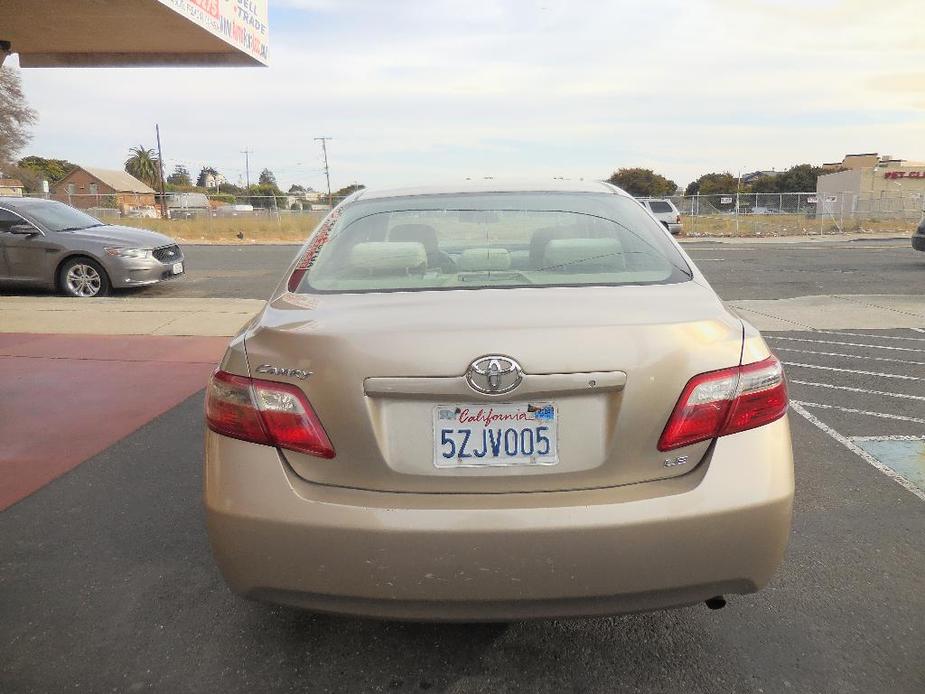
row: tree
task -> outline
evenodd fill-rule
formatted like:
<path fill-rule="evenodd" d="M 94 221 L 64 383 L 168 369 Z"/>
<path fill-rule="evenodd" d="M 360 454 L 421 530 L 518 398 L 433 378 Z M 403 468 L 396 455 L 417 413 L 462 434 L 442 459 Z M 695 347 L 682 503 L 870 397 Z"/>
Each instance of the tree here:
<path fill-rule="evenodd" d="M 260 185 L 270 185 L 275 188 L 277 185 L 277 181 L 275 176 L 271 170 L 264 168 L 260 173 L 258 181 Z"/>
<path fill-rule="evenodd" d="M 712 173 L 704 174 L 688 185 L 685 191 L 685 195 L 693 195 L 697 194 L 706 195 L 729 194 L 735 194 L 738 188 L 739 183 L 738 178 L 727 172 L 722 173 Z"/>
<path fill-rule="evenodd" d="M 649 169 L 641 168 L 620 168 L 611 175 L 608 182 L 621 188 L 635 197 L 660 197 L 674 194 L 677 189 L 677 183 Z"/>
<path fill-rule="evenodd" d="M 245 189 L 232 183 L 226 181 L 226 182 L 221 183 L 216 187 L 219 193 L 235 196 L 241 195 L 246 193 Z"/>
<path fill-rule="evenodd" d="M 779 176 L 762 175 L 752 180 L 748 187 L 748 191 L 754 193 L 774 193 L 779 192 Z"/>
<path fill-rule="evenodd" d="M 192 187 L 192 182 L 190 174 L 187 168 L 182 165 L 176 165 L 173 172 L 166 179 L 167 182 L 173 185 L 180 186 L 185 186 Z"/>
<path fill-rule="evenodd" d="M 301 194 L 306 192 L 306 189 L 302 185 L 296 184 L 292 184 L 288 191 L 289 194 Z"/>
<path fill-rule="evenodd" d="M 776 192 L 806 192 L 815 191 L 818 176 L 826 172 L 820 167 L 809 164 L 800 164 L 792 167 L 778 176 L 776 178 L 778 188 Z"/>
<path fill-rule="evenodd" d="M 15 161 L 17 155 L 31 138 L 30 128 L 37 121 L 37 114 L 28 104 L 25 97 L 17 70 L 8 67 L 0 69 L 0 165 L 8 165 Z"/>
<path fill-rule="evenodd" d="M 366 186 L 362 184 L 353 183 L 338 190 L 332 193 L 332 197 L 337 198 L 341 198 L 346 197 L 352 194 L 358 190 L 364 189 Z"/>
<path fill-rule="evenodd" d="M 283 193 L 279 190 L 275 184 L 252 184 L 246 193 L 250 196 L 247 201 L 256 208 L 282 209 L 286 209 L 287 199 Z"/>
<path fill-rule="evenodd" d="M 20 168 L 31 171 L 37 178 L 47 180 L 51 183 L 55 183 L 61 180 L 77 166 L 69 161 L 61 159 L 49 159 L 33 155 L 29 155 L 19 160 L 18 164 Z"/>
<path fill-rule="evenodd" d="M 158 188 L 160 181 L 160 163 L 154 150 L 139 146 L 130 148 L 130 156 L 125 163 L 125 171 L 153 188 Z"/>

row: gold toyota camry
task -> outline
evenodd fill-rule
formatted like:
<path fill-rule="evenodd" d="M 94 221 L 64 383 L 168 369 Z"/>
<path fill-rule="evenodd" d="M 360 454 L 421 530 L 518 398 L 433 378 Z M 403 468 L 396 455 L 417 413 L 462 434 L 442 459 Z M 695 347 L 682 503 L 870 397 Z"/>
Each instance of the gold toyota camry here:
<path fill-rule="evenodd" d="M 262 312 L 237 334 L 210 382 L 206 398 L 205 508 L 213 554 L 230 587 L 246 597 L 323 611 L 415 620 L 482 620 L 612 614 L 695 604 L 721 607 L 727 595 L 762 589 L 781 561 L 788 540 L 794 484 L 786 382 L 780 363 L 754 328 L 726 309 L 702 275 L 662 225 L 633 198 L 608 184 L 562 181 L 505 187 L 488 180 L 481 185 L 358 192 L 334 209 L 309 238 Z"/>

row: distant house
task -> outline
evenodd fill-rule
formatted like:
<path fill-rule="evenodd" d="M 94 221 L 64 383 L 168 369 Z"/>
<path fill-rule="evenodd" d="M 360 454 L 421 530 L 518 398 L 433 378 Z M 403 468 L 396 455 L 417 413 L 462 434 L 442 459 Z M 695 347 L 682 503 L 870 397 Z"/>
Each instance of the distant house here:
<path fill-rule="evenodd" d="M 24 193 L 24 185 L 20 180 L 11 178 L 0 178 L 0 196 L 5 196 L 22 197 Z"/>
<path fill-rule="evenodd" d="M 776 177 L 781 173 L 773 170 L 760 170 L 742 174 L 741 179 L 741 185 L 748 185 L 763 177 Z"/>
<path fill-rule="evenodd" d="M 51 197 L 79 208 L 106 207 L 122 209 L 128 207 L 155 206 L 155 192 L 151 187 L 122 170 L 113 170 L 78 166 L 52 186 Z"/>

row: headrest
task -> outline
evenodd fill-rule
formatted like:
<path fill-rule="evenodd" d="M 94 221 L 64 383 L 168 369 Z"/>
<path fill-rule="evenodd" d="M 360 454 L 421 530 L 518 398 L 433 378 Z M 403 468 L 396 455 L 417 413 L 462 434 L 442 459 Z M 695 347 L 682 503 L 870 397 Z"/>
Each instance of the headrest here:
<path fill-rule="evenodd" d="M 458 262 L 458 269 L 462 272 L 491 271 L 497 271 L 511 269 L 511 257 L 508 249 L 498 248 L 473 248 L 464 250 Z"/>
<path fill-rule="evenodd" d="M 549 241 L 545 248 L 543 267 L 555 271 L 570 272 L 597 271 L 602 269 L 609 270 L 621 270 L 625 268 L 625 263 L 621 244 L 616 238 L 573 238 L 571 239 L 554 239 Z"/>
<path fill-rule="evenodd" d="M 409 270 L 426 266 L 427 258 L 423 244 L 415 242 L 364 242 L 354 245 L 350 252 L 350 263 L 351 268 L 364 270 L 373 273 L 386 273 L 405 272 Z"/>
<path fill-rule="evenodd" d="M 438 244 L 436 230 L 431 226 L 424 224 L 414 224 L 413 223 L 397 225 L 388 231 L 388 240 L 396 242 L 418 242 L 423 244 L 427 252 L 432 252 L 438 249 Z"/>

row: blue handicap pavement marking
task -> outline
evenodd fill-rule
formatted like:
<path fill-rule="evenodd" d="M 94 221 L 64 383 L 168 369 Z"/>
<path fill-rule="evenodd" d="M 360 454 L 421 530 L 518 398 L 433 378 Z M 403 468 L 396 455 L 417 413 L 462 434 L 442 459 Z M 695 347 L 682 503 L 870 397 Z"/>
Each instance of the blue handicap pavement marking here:
<path fill-rule="evenodd" d="M 854 443 L 901 476 L 925 492 L 925 439 L 917 437 L 859 437 L 852 439 Z"/>

